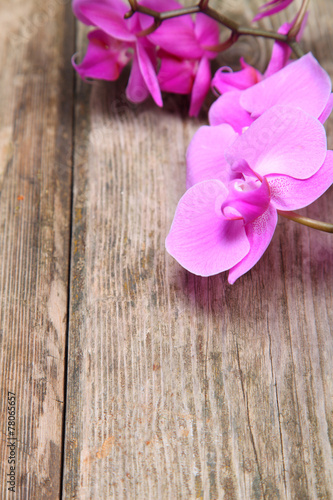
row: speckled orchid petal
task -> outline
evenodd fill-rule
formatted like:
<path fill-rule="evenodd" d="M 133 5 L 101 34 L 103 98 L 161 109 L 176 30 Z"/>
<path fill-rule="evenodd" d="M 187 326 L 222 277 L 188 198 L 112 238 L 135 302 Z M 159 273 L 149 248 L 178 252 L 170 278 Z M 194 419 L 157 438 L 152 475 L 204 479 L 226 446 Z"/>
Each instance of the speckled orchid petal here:
<path fill-rule="evenodd" d="M 225 149 L 229 147 L 238 136 L 229 124 L 223 124 L 215 127 L 207 126 L 200 127 L 194 136 L 188 148 L 186 157 L 187 161 L 187 189 L 199 182 L 210 179 L 217 179 L 227 184 L 231 180 L 239 177 L 239 174 L 235 174 L 231 169 L 230 165 L 225 158 Z"/>
<path fill-rule="evenodd" d="M 217 179 L 196 184 L 186 192 L 179 202 L 169 235 L 166 240 L 166 249 L 184 268 L 197 275 L 206 276 L 217 274 L 228 269 L 241 261 L 250 250 L 250 246 L 245 231 L 243 221 L 229 221 L 224 218 L 221 211 L 221 206 L 228 193 L 227 188 Z"/>
<path fill-rule="evenodd" d="M 252 222 L 263 214 L 268 208 L 270 201 L 270 189 L 266 178 L 263 178 L 262 182 L 255 180 L 250 181 L 248 180 L 238 179 L 231 182 L 228 187 L 229 191 L 228 195 L 222 206 L 222 211 L 226 218 L 230 218 L 230 220 L 239 218 L 234 215 L 235 212 L 240 215 L 246 224 Z"/>
<path fill-rule="evenodd" d="M 333 183 L 333 151 L 328 151 L 324 162 L 320 169 L 311 177 L 303 180 L 295 179 L 291 177 L 283 175 L 270 174 L 266 178 L 269 184 L 271 193 L 271 203 L 276 209 L 288 211 L 291 210 L 297 210 L 306 206 L 312 203 L 322 195 Z"/>
<path fill-rule="evenodd" d="M 272 173 L 288 175 L 300 179 L 305 179 L 315 174 L 324 162 L 326 155 L 326 136 L 324 128 L 320 122 L 301 109 L 289 106 L 275 106 L 267 111 L 256 120 L 252 124 L 226 151 L 226 157 L 230 164 L 244 159 L 258 175 L 264 176 Z"/>
<path fill-rule="evenodd" d="M 247 236 L 250 246 L 250 250 L 248 253 L 240 262 L 230 269 L 228 277 L 229 284 L 232 284 L 241 276 L 250 270 L 260 259 L 266 250 L 273 236 L 277 222 L 277 211 L 270 205 L 265 213 L 251 223 L 247 224 L 245 227 Z"/>

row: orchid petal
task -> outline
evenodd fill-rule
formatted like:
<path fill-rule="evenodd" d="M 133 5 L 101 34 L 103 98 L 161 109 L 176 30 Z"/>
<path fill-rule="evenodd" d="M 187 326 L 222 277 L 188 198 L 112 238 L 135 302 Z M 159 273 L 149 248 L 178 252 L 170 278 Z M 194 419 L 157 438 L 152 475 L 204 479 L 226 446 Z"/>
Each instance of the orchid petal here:
<path fill-rule="evenodd" d="M 272 54 L 270 61 L 266 70 L 263 77 L 267 78 L 273 74 L 280 70 L 287 65 L 292 51 L 286 43 L 278 41 L 275 41 L 273 45 Z M 279 28 L 278 33 L 286 35 L 290 30 L 295 23 L 298 16 L 296 16 L 294 20 L 290 23 L 285 23 Z M 303 33 L 307 22 L 308 16 L 307 12 L 304 17 L 299 31 L 296 37 L 297 42 L 301 39 Z"/>
<path fill-rule="evenodd" d="M 160 27 L 157 29 L 147 37 L 152 43 L 173 55 L 181 58 L 190 59 L 198 59 L 202 57 L 205 51 L 200 46 L 195 36 L 193 20 L 188 16 L 184 16 L 163 21 Z M 183 20 L 188 17 L 190 21 L 190 24 Z"/>
<path fill-rule="evenodd" d="M 227 184 L 232 179 L 239 177 L 232 172 L 229 164 L 225 158 L 224 151 L 235 139 L 237 135 L 231 126 L 227 124 L 223 124 L 215 127 L 209 126 L 203 126 L 198 129 L 193 138 L 188 148 L 186 157 L 187 163 L 187 189 L 195 184 L 210 179 L 217 179 Z"/>
<path fill-rule="evenodd" d="M 82 11 L 82 7 L 84 8 L 85 5 L 89 5 L 90 0 L 72 0 L 72 9 L 75 16 L 83 23 L 87 25 L 91 25 L 92 24 L 91 20 L 84 15 Z M 120 0 L 97 0 L 98 4 L 107 6 L 110 11 L 118 11 L 120 15 L 124 15 L 127 9 L 125 4 Z"/>
<path fill-rule="evenodd" d="M 205 56 L 200 61 L 198 67 L 196 75 L 194 81 L 191 96 L 191 100 L 189 114 L 190 117 L 198 115 L 202 105 L 208 92 L 210 88 L 211 77 L 211 73 L 209 61 Z"/>
<path fill-rule="evenodd" d="M 250 251 L 240 262 L 230 269 L 228 277 L 229 284 L 232 284 L 241 276 L 250 270 L 258 261 L 262 256 L 267 248 L 273 236 L 277 222 L 277 213 L 274 207 L 269 206 L 266 212 L 260 217 L 245 226 L 248 240 L 250 244 Z"/>
<path fill-rule="evenodd" d="M 216 45 L 219 43 L 219 27 L 216 21 L 210 18 L 202 13 L 197 13 L 195 20 L 195 24 L 194 31 L 199 44 L 203 48 Z M 212 59 L 216 57 L 217 53 L 213 51 L 207 51 L 206 49 L 205 53 L 206 57 Z"/>
<path fill-rule="evenodd" d="M 244 128 L 250 126 L 253 121 L 249 113 L 240 106 L 239 99 L 241 95 L 241 91 L 232 91 L 224 94 L 215 101 L 210 108 L 208 115 L 210 124 L 215 126 L 224 123 L 231 125 L 237 133 L 241 134 Z"/>
<path fill-rule="evenodd" d="M 235 210 L 244 220 L 245 224 L 252 222 L 263 214 L 268 208 L 270 201 L 270 189 L 265 176 L 258 187 L 258 181 L 254 182 L 245 181 L 239 179 L 232 182 L 228 187 L 229 193 L 226 199 L 222 205 L 222 211 L 226 218 L 231 220 L 235 218 L 234 215 L 229 215 L 229 209 Z"/>
<path fill-rule="evenodd" d="M 310 178 L 303 180 L 295 179 L 288 176 L 271 174 L 266 177 L 270 187 L 271 193 L 271 203 L 276 209 L 283 210 L 296 210 L 304 207 L 312 203 L 324 193 L 333 183 L 333 151 L 327 151 L 326 158 L 321 168 Z"/>
<path fill-rule="evenodd" d="M 283 105 L 288 104 L 302 108 L 305 111 L 317 118 L 323 111 L 329 98 L 331 91 L 331 82 L 329 77 L 325 70 L 321 67 L 314 57 L 309 53 L 298 60 L 288 65 L 276 73 L 243 92 L 240 98 L 240 103 L 254 118 L 260 116 L 264 111 L 277 104 Z"/>
<path fill-rule="evenodd" d="M 328 101 L 324 110 L 321 114 L 318 119 L 321 123 L 325 123 L 325 122 L 330 115 L 332 111 L 333 107 L 333 93 L 331 93 L 329 97 Z"/>
<path fill-rule="evenodd" d="M 133 57 L 129 49 L 132 47 L 127 43 L 120 42 L 108 36 L 107 34 L 100 30 L 94 30 L 88 34 L 89 44 L 84 59 L 80 64 L 76 64 L 74 56 L 71 63 L 82 78 L 94 78 L 108 80 L 112 81 L 117 79 L 122 69 L 129 61 Z"/>
<path fill-rule="evenodd" d="M 264 74 L 264 77 L 267 78 L 278 71 L 285 67 L 289 59 L 292 52 L 290 48 L 285 42 L 275 41 L 273 45 L 272 53 L 270 61 Z M 285 23 L 279 28 L 278 33 L 286 35 L 289 31 L 293 24 L 294 23 Z"/>
<path fill-rule="evenodd" d="M 229 221 L 224 218 L 221 211 L 221 206 L 227 195 L 228 191 L 224 184 L 217 180 L 211 180 L 197 184 L 188 190 L 181 199 L 177 207 L 173 223 L 169 234 L 166 240 L 166 249 L 184 268 L 197 275 L 206 276 L 214 275 L 226 270 L 238 263 L 251 249 L 245 231 L 243 221 Z"/>
<path fill-rule="evenodd" d="M 139 103 L 145 100 L 149 96 L 149 92 L 140 70 L 138 58 L 136 54 L 135 54 L 133 59 L 131 71 L 128 83 L 126 90 L 126 96 L 128 100 L 134 103 Z"/>
<path fill-rule="evenodd" d="M 140 70 L 145 83 L 156 104 L 159 106 L 163 106 L 162 98 L 155 69 L 146 49 L 139 43 L 137 43 L 137 54 Z"/>
<path fill-rule="evenodd" d="M 230 68 L 224 67 L 220 68 L 215 74 L 212 80 L 212 88 L 216 89 L 220 94 L 224 94 L 225 92 L 229 92 L 235 90 L 244 90 L 256 84 L 261 81 L 262 77 L 261 73 L 253 67 L 246 64 L 241 58 L 241 61 L 243 68 L 242 70 L 234 72 Z"/>
<path fill-rule="evenodd" d="M 192 90 L 194 78 L 196 62 L 177 58 L 163 51 L 159 51 L 158 56 L 160 57 L 161 63 L 158 75 L 158 80 L 160 88 L 163 91 L 171 92 L 179 94 L 189 94 Z"/>
<path fill-rule="evenodd" d="M 91 24 L 100 28 L 111 36 L 119 40 L 135 42 L 137 37 L 129 30 L 130 26 L 124 18 L 122 13 L 111 9 L 107 4 L 101 3 L 93 3 L 95 4 L 85 3 L 87 4 L 82 4 L 81 11 L 85 17 L 89 20 Z"/>
<path fill-rule="evenodd" d="M 252 124 L 243 134 L 236 139 L 226 152 L 226 158 L 232 164 L 236 161 L 245 160 L 257 174 L 264 176 L 272 173 L 288 175 L 300 179 L 305 179 L 315 174 L 324 162 L 326 154 L 326 136 L 324 128 L 320 122 L 301 109 L 288 106 L 275 106 L 267 111 L 256 120 Z"/>
<path fill-rule="evenodd" d="M 160 12 L 171 10 L 178 10 L 184 7 L 178 2 L 174 0 L 140 0 L 140 5 L 151 9 Z M 193 29 L 193 22 L 190 16 L 182 16 L 178 18 L 178 22 L 177 24 L 180 29 L 188 28 Z M 142 29 L 146 29 L 151 26 L 153 21 L 152 16 L 140 13 L 140 21 Z M 165 22 L 158 28 L 159 32 L 163 31 L 162 27 Z M 149 39 L 151 36 L 149 34 Z"/>

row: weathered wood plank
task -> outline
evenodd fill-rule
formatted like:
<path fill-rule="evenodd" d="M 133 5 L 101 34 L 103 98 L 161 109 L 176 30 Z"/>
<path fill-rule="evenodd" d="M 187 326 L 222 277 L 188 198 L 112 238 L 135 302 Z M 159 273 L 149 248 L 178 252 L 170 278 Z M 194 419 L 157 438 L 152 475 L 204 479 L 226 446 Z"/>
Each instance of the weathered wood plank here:
<path fill-rule="evenodd" d="M 0 294 L 1 334 L 0 338 L 1 390 L 1 465 L 0 498 L 41 499 L 60 497 L 64 395 L 65 348 L 67 306 L 70 227 L 73 76 L 70 60 L 73 50 L 74 26 L 68 1 L 52 0 L 44 5 L 33 0 L 17 0 L 9 4 L 3 1 L 0 5 L 0 58 L 2 70 L 0 76 L 0 184 L 1 188 L 0 211 Z M 15 393 L 16 400 L 15 453 L 15 494 L 8 491 L 7 475 L 10 471 L 8 440 L 13 437 L 8 432 L 7 391 Z"/>
<path fill-rule="evenodd" d="M 185 188 L 185 149 L 202 120 L 191 120 L 186 117 L 186 99 L 167 97 L 165 109 L 159 111 L 151 102 L 134 108 L 124 98 L 124 79 L 114 84 L 95 82 L 89 89 L 82 81 L 78 85 L 75 173 L 69 352 L 69 373 L 64 484 L 64 498 L 171 499 L 179 498 L 230 499 L 330 499 L 333 491 L 332 436 L 332 349 L 332 309 L 333 261 L 331 236 L 314 232 L 286 221 L 281 221 L 269 249 L 256 267 L 233 286 L 228 285 L 224 275 L 200 279 L 186 272 L 165 253 L 164 242 L 178 201 Z M 333 14 L 333 5 L 324 1 L 316 2 L 306 37 L 320 61 L 332 75 L 331 55 L 332 35 L 329 21 Z M 330 220 L 332 199 L 331 192 L 305 212 L 310 216 Z M 77 45 L 83 48 L 82 34 Z"/>

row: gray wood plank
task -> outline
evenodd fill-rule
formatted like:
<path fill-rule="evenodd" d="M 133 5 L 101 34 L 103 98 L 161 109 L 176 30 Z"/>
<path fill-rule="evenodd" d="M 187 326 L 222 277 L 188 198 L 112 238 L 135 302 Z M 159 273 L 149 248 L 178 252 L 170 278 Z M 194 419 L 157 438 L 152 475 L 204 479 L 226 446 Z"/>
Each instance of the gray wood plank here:
<path fill-rule="evenodd" d="M 169 499 L 184 498 L 223 499 L 330 499 L 333 490 L 332 437 L 332 293 L 333 275 L 332 238 L 281 219 L 269 249 L 255 268 L 232 286 L 227 284 L 226 275 L 198 278 L 186 272 L 165 253 L 164 244 L 177 203 L 185 188 L 185 151 L 191 138 L 204 119 L 192 120 L 186 117 L 186 99 L 167 97 L 165 108 L 159 111 L 151 102 L 138 106 L 127 103 L 124 94 L 125 78 L 114 84 L 94 82 L 90 87 L 79 81 L 76 113 L 74 205 L 69 350 L 69 366 L 64 493 L 64 498 Z M 306 46 L 313 46 L 315 54 L 332 76 L 330 20 L 333 14 L 332 3 L 318 1 L 312 13 L 306 37 Z M 324 220 L 331 220 L 332 191 L 304 212 Z M 242 42 L 242 50 L 264 45 L 251 40 Z M 84 47 L 82 30 L 77 46 Z M 330 142 L 333 133 L 331 120 L 328 132 Z M 270 51 L 264 44 L 265 58 Z M 259 54 L 258 63 L 264 62 Z"/>
<path fill-rule="evenodd" d="M 0 299 L 1 333 L 0 337 L 1 393 L 1 463 L 0 498 L 41 499 L 60 498 L 61 489 L 62 435 L 64 398 L 65 348 L 68 289 L 71 193 L 73 74 L 70 62 L 74 39 L 74 27 L 69 2 L 51 1 L 44 5 L 33 0 L 18 0 L 9 4 L 3 1 L 0 6 L 0 58 L 2 70 L 0 76 Z M 10 443 L 15 436 L 15 494 L 8 491 Z M 15 393 L 16 423 L 14 436 L 9 434 L 7 392 Z"/>

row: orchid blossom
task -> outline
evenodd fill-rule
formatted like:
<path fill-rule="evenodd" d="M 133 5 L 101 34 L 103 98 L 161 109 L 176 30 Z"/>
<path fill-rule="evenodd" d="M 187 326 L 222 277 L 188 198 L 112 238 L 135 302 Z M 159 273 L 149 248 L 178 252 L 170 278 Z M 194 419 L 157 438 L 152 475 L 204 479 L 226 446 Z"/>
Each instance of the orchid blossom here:
<path fill-rule="evenodd" d="M 179 202 L 171 229 L 166 241 L 166 249 L 183 267 L 195 274 L 207 277 L 229 269 L 229 283 L 233 283 L 256 264 L 265 251 L 271 240 L 276 227 L 278 212 L 294 210 L 307 206 L 324 193 L 333 182 L 333 152 L 327 151 L 325 131 L 321 123 L 309 113 L 297 107 L 286 105 L 277 105 L 262 114 L 242 135 L 238 135 L 229 124 L 201 127 L 192 140 L 187 155 L 188 170 L 187 175 L 188 189 Z"/>
<path fill-rule="evenodd" d="M 88 77 L 109 80 L 116 80 L 124 66 L 132 59 L 132 67 L 126 91 L 127 98 L 133 102 L 141 102 L 151 94 L 157 105 L 162 106 L 162 97 L 156 74 L 157 62 L 155 47 L 150 43 L 146 37 L 140 37 L 140 33 L 143 29 L 140 22 L 140 17 L 137 13 L 129 19 L 123 19 L 129 7 L 120 0 L 73 0 L 73 12 L 81 22 L 99 28 L 88 35 L 89 43 L 86 55 L 81 64 L 76 64 L 73 58 L 73 65 L 83 79 Z"/>

